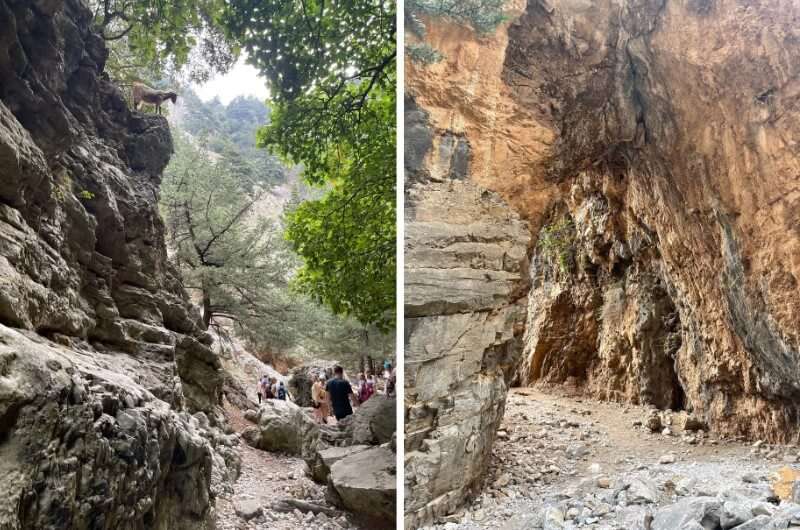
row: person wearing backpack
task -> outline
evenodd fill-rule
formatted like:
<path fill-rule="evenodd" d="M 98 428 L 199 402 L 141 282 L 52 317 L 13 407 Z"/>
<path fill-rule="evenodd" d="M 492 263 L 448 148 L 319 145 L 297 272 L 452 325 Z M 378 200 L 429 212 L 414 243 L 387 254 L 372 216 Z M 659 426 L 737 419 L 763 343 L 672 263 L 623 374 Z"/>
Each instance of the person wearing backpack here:
<path fill-rule="evenodd" d="M 277 399 L 281 400 L 286 401 L 287 397 L 287 393 L 283 381 L 280 381 L 277 392 Z"/>

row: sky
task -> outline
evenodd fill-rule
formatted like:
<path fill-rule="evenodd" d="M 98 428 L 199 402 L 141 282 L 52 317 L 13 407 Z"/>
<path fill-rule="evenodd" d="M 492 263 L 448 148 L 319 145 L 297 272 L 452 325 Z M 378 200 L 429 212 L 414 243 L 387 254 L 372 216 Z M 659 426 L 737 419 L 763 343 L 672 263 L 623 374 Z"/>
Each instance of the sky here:
<path fill-rule="evenodd" d="M 251 95 L 265 101 L 269 94 L 265 79 L 258 77 L 258 71 L 253 67 L 245 63 L 246 57 L 241 57 L 234 67 L 225 75 L 215 77 L 205 84 L 195 87 L 195 91 L 203 101 L 208 101 L 217 96 L 226 105 L 237 96 L 244 96 Z"/>

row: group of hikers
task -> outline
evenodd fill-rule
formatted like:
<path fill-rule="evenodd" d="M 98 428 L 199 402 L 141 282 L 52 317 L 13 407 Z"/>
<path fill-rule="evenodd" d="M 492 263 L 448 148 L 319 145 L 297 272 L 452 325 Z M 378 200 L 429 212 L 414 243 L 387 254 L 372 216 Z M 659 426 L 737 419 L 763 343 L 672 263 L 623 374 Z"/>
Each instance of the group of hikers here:
<path fill-rule="evenodd" d="M 349 380 L 345 377 L 344 369 L 338 365 L 333 367 L 331 378 L 329 373 L 320 374 L 314 382 L 311 389 L 311 395 L 314 419 L 319 423 L 328 423 L 330 416 L 334 416 L 338 422 L 353 414 L 353 407 L 357 407 L 365 402 L 378 392 L 378 381 L 375 375 L 369 372 L 359 373 L 357 388 L 354 390 Z M 259 404 L 264 399 L 274 399 L 287 400 L 287 392 L 283 382 L 265 375 L 259 380 L 258 389 Z M 395 371 L 390 362 L 386 361 L 384 365 L 383 376 L 384 384 L 382 393 L 387 397 L 395 395 L 396 378 Z"/>
<path fill-rule="evenodd" d="M 263 375 L 258 384 L 258 388 L 257 392 L 258 396 L 259 404 L 264 400 L 269 399 L 287 400 L 287 392 L 283 381 L 278 381 L 276 377 L 270 378 L 265 375 Z"/>

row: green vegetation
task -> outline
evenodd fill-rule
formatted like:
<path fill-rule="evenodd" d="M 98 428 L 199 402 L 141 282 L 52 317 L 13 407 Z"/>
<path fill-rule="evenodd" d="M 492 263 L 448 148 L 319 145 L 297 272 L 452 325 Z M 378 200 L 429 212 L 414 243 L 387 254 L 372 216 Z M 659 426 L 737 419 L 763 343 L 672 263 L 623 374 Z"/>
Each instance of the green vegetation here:
<path fill-rule="evenodd" d="M 293 282 L 297 290 L 327 305 L 335 312 L 387 330 L 393 326 L 395 301 L 395 223 L 396 138 L 395 97 L 396 76 L 395 3 L 361 0 L 348 2 L 231 0 L 225 20 L 232 37 L 240 41 L 253 63 L 269 79 L 273 105 L 272 122 L 258 132 L 259 143 L 293 164 L 302 165 L 305 182 L 328 190 L 322 199 L 302 203 L 287 216 L 287 236 L 293 249 L 303 258 L 303 266 Z"/>
<path fill-rule="evenodd" d="M 490 34 L 496 30 L 499 25 L 508 19 L 504 11 L 505 0 L 408 0 L 405 4 L 405 21 L 407 29 L 420 39 L 425 40 L 427 29 L 421 17 L 440 18 L 473 28 L 480 35 Z M 423 43 L 407 45 L 406 49 L 411 60 L 417 63 L 430 64 L 440 61 L 445 57 L 430 45 Z"/>
<path fill-rule="evenodd" d="M 254 97 L 237 97 L 227 105 L 223 105 L 217 98 L 205 104 L 190 88 L 182 92 L 180 128 L 196 139 L 200 139 L 207 149 L 225 157 L 245 183 L 255 183 L 267 187 L 284 182 L 287 178 L 288 170 L 279 158 L 256 146 L 256 131 L 271 119 L 269 109 L 263 102 Z"/>
<path fill-rule="evenodd" d="M 157 89 L 183 81 L 203 81 L 214 73 L 225 73 L 243 52 L 268 80 L 271 95 L 270 108 L 252 98 L 238 98 L 226 106 L 218 101 L 204 103 L 190 90 L 182 89 L 175 155 L 163 179 L 161 209 L 167 223 L 169 242 L 188 289 L 202 306 L 206 326 L 234 323 L 256 351 L 318 350 L 356 353 L 370 346 L 372 352 L 391 349 L 395 302 L 396 58 L 395 2 L 294 0 L 90 0 L 95 26 L 111 49 L 106 71 L 120 84 L 142 81 Z M 285 204 L 287 188 L 292 200 Z"/>
<path fill-rule="evenodd" d="M 215 72 L 225 72 L 234 64 L 239 52 L 237 44 L 226 36 L 221 21 L 226 5 L 224 0 L 87 0 L 93 13 L 95 27 L 105 40 L 109 48 L 109 57 L 106 69 L 114 79 L 120 82 L 143 81 L 153 82 L 167 75 L 185 74 L 192 81 L 203 81 Z"/>
<path fill-rule="evenodd" d="M 90 200 L 95 198 L 95 194 L 87 190 L 83 190 L 79 192 L 78 196 L 82 199 L 86 200 Z"/>
<path fill-rule="evenodd" d="M 407 0 L 406 7 L 407 17 L 412 17 L 412 23 L 408 27 L 419 36 L 424 37 L 424 26 L 419 19 L 419 15 L 435 18 L 445 18 L 460 24 L 471 26 L 478 34 L 490 34 L 503 22 L 508 19 L 504 11 L 505 0 Z"/>
<path fill-rule="evenodd" d="M 539 234 L 538 246 L 542 254 L 552 263 L 556 263 L 561 273 L 566 274 L 571 271 L 574 257 L 575 229 L 571 218 L 566 217 L 542 227 Z"/>
<path fill-rule="evenodd" d="M 434 64 L 440 62 L 444 57 L 443 55 L 427 43 L 420 44 L 410 44 L 406 46 L 406 53 L 408 54 L 412 61 L 424 64 Z"/>
<path fill-rule="evenodd" d="M 237 98 L 226 106 L 217 100 L 205 103 L 189 92 L 177 117 L 177 128 L 173 130 L 176 151 L 164 175 L 160 208 L 166 222 L 171 258 L 180 270 L 186 289 L 201 306 L 205 325 L 225 334 L 231 325 L 252 351 L 265 359 L 312 356 L 355 360 L 362 354 L 391 352 L 393 339 L 371 326 L 365 326 L 352 319 L 339 317 L 307 296 L 293 291 L 289 286 L 300 265 L 299 259 L 283 236 L 285 230 L 281 210 L 301 206 L 310 196 L 319 195 L 297 179 L 294 172 L 281 165 L 276 158 L 255 147 L 255 136 L 229 135 L 231 131 L 252 130 L 267 119 L 265 105 L 254 98 Z M 282 203 L 288 188 L 288 206 Z"/>
<path fill-rule="evenodd" d="M 169 229 L 169 242 L 175 250 L 175 260 L 182 272 L 187 289 L 198 292 L 202 303 L 204 324 L 208 327 L 216 317 L 226 317 L 245 324 L 252 319 L 266 319 L 269 315 L 279 321 L 282 310 L 289 304 L 279 297 L 280 287 L 287 285 L 294 258 L 285 245 L 273 219 L 255 213 L 256 204 L 265 197 L 267 189 L 258 182 L 244 178 L 237 170 L 238 160 L 210 152 L 202 145 L 194 145 L 194 139 L 183 134 L 175 133 L 176 153 L 166 171 L 162 185 L 162 212 Z"/>

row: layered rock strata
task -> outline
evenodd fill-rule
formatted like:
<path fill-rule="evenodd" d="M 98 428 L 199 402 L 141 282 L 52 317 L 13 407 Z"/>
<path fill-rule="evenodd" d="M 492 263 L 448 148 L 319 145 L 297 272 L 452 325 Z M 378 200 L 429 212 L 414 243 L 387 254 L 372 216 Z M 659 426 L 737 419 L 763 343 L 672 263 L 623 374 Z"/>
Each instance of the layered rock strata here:
<path fill-rule="evenodd" d="M 407 113 L 407 130 L 419 132 L 407 145 L 405 284 L 405 451 L 405 525 L 411 529 L 458 506 L 480 483 L 504 407 L 508 378 L 518 362 L 524 309 L 526 247 L 529 236 L 527 226 L 498 196 L 463 180 L 469 153 L 466 143 L 448 142 L 452 149 L 435 155 L 449 157 L 453 163 L 445 178 L 433 177 L 422 163 L 432 143 L 425 113 L 418 109 Z M 407 109 L 414 109 L 414 101 L 408 101 Z"/>
<path fill-rule="evenodd" d="M 227 438 L 214 428 L 221 385 L 220 365 L 174 271 L 167 262 L 163 225 L 157 210 L 159 178 L 173 151 L 168 124 L 162 117 L 131 112 L 121 91 L 102 73 L 107 54 L 103 40 L 90 29 L 92 14 L 79 0 L 19 1 L 0 0 L 0 456 L 3 478 L 0 499 L 0 526 L 7 528 L 211 528 L 213 524 L 212 466 L 227 464 L 215 446 L 234 461 Z"/>

